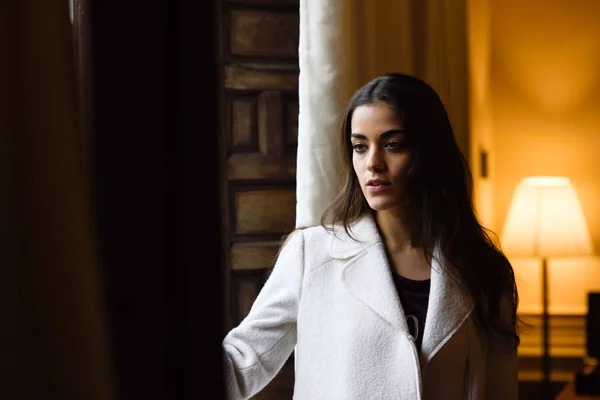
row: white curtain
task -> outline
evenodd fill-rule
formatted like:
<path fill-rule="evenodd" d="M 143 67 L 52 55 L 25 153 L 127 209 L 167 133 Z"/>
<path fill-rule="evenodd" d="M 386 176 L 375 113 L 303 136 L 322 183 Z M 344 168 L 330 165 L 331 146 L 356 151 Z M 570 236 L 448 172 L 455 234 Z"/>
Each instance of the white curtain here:
<path fill-rule="evenodd" d="M 345 108 L 353 92 L 372 78 L 388 72 L 402 72 L 417 76 L 429 82 L 439 93 L 447 107 L 462 150 L 468 155 L 466 33 L 466 0 L 407 0 L 385 1 L 345 0 L 300 0 L 299 87 L 299 118 L 298 135 L 296 227 L 320 224 L 321 216 L 341 188 L 340 129 Z"/>
<path fill-rule="evenodd" d="M 347 95 L 345 88 L 344 48 L 339 45 L 343 40 L 343 10 L 339 3 L 315 0 L 302 0 L 300 4 L 300 31 L 299 54 L 300 69 L 299 82 L 298 150 L 297 159 L 297 197 L 296 226 L 308 226 L 318 224 L 320 217 L 339 189 L 341 165 L 338 135 L 340 120 Z"/>

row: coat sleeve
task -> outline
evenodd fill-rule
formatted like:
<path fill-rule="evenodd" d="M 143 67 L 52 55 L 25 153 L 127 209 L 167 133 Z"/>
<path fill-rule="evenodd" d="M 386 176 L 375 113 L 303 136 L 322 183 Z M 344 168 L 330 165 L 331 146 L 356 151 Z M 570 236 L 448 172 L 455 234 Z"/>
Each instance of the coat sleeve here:
<path fill-rule="evenodd" d="M 513 349 L 507 344 L 492 340 L 489 344 L 486 366 L 486 392 L 485 399 L 496 400 L 517 400 L 519 397 L 517 349 Z M 511 309 L 512 305 L 508 297 L 502 297 L 500 310 L 502 318 L 506 321 L 510 321 Z"/>
<path fill-rule="evenodd" d="M 302 230 L 298 230 L 292 233 L 277 259 L 274 269 L 256 299 L 247 317 L 235 328 L 229 332 L 223 341 L 224 363 L 224 378 L 228 399 L 248 399 L 264 388 L 279 371 L 292 352 L 296 343 L 296 323 L 304 270 L 304 242 Z"/>

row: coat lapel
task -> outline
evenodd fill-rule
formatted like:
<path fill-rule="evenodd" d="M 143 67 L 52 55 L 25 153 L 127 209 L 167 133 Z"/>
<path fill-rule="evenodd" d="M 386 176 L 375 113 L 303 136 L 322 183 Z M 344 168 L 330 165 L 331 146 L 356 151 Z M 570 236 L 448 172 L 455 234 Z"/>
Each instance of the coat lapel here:
<path fill-rule="evenodd" d="M 332 243 L 331 253 L 334 257 L 348 260 L 342 271 L 342 278 L 343 284 L 350 294 L 394 327 L 403 331 L 408 334 L 408 329 L 405 318 L 392 277 L 384 246 L 379 235 L 374 219 L 371 215 L 367 215 L 352 226 L 351 234 L 360 242 L 354 241 L 340 230 Z"/>
<path fill-rule="evenodd" d="M 405 318 L 391 274 L 383 245 L 380 241 L 379 243 L 375 244 L 347 264 L 343 271 L 342 278 L 345 286 L 352 295 L 394 327 L 408 333 L 408 329 Z"/>
<path fill-rule="evenodd" d="M 385 252 L 385 248 L 372 215 L 368 214 L 352 225 L 351 232 L 356 241 L 349 237 L 343 229 L 339 229 L 331 243 L 330 253 L 335 258 L 347 260 L 342 271 L 343 284 L 349 293 L 394 327 L 407 335 L 409 334 L 407 323 L 391 273 L 391 269 Z M 429 362 L 440 349 L 460 327 L 473 310 L 472 300 L 462 292 L 458 284 L 445 270 L 444 262 L 436 248 L 432 262 L 430 295 L 420 358 L 422 370 L 426 368 Z"/>
<path fill-rule="evenodd" d="M 471 298 L 462 291 L 459 285 L 448 273 L 446 267 L 442 266 L 443 261 L 440 254 L 436 251 L 433 258 L 432 264 L 430 296 L 428 306 L 423 340 L 421 350 L 421 366 L 424 371 L 429 362 L 434 356 L 461 326 L 471 313 L 474 307 Z"/>

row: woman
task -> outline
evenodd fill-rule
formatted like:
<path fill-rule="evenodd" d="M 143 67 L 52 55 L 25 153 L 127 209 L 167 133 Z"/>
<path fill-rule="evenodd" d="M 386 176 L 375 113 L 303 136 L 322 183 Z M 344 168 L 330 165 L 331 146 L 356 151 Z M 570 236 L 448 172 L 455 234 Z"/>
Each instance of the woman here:
<path fill-rule="evenodd" d="M 472 179 L 465 160 L 456 143 L 446 111 L 434 90 L 421 80 L 402 74 L 389 74 L 374 79 L 355 93 L 347 110 L 342 129 L 343 155 L 347 171 L 344 189 L 322 218 L 322 226 L 296 230 L 289 236 L 280 253 L 274 269 L 245 320 L 224 338 L 225 372 L 229 398 L 248 398 L 261 390 L 274 377 L 295 348 L 295 399 L 518 399 L 516 348 L 519 342 L 516 317 L 518 298 L 512 266 L 479 224 L 472 205 Z"/>

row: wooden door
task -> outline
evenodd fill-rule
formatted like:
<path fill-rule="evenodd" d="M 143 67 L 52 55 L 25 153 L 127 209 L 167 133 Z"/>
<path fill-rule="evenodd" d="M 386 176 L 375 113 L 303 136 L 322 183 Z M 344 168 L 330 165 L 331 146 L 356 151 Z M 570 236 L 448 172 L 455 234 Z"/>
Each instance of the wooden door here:
<path fill-rule="evenodd" d="M 227 329 L 234 327 L 245 317 L 273 267 L 275 258 L 283 236 L 294 228 L 296 198 L 295 194 L 296 150 L 297 146 L 299 5 L 298 0 L 261 1 L 257 0 L 220 0 L 219 15 L 221 39 L 222 108 L 224 144 L 224 164 L 226 168 L 225 196 L 227 200 L 225 228 L 229 249 L 226 262 L 228 282 L 226 292 L 228 302 Z M 293 363 L 291 357 L 277 378 L 255 398 L 260 399 L 291 399 L 293 383 Z"/>

